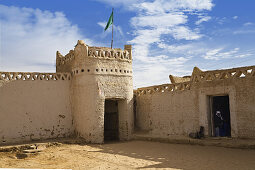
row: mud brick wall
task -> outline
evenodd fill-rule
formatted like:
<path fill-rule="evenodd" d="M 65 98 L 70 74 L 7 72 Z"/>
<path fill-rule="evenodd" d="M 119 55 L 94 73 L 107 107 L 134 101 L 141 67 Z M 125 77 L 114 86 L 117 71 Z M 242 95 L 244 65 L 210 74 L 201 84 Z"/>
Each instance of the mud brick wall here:
<path fill-rule="evenodd" d="M 70 74 L 42 73 L 12 73 L 0 72 L 0 79 L 0 144 L 20 142 L 26 141 L 47 139 L 52 138 L 70 136 L 73 132 L 70 99 Z"/>

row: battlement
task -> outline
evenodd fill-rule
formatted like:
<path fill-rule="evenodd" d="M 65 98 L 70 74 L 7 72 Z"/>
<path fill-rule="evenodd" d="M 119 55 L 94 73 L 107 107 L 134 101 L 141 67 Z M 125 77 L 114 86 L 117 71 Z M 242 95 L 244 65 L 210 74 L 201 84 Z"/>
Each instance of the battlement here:
<path fill-rule="evenodd" d="M 182 78 L 176 79 L 179 81 L 183 81 L 179 83 L 167 84 L 158 85 L 152 86 L 139 88 L 133 92 L 139 96 L 141 95 L 150 94 L 158 92 L 160 93 L 169 92 L 174 92 L 179 91 L 190 90 L 193 83 L 207 82 L 223 80 L 229 79 L 233 79 L 255 77 L 255 66 L 249 66 L 247 67 L 243 67 L 228 69 L 220 70 L 202 71 L 196 67 L 194 69 L 191 78 L 189 77 L 191 76 L 186 76 Z M 171 81 L 173 82 L 177 81 L 174 79 L 175 77 L 171 75 L 171 78 L 175 81 Z"/>
<path fill-rule="evenodd" d="M 133 92 L 138 95 L 138 96 L 146 94 L 151 94 L 157 92 L 161 93 L 168 92 L 173 92 L 177 91 L 190 90 L 191 82 L 185 82 L 181 83 L 167 84 L 165 84 L 159 85 L 146 87 L 140 88 L 139 88 L 135 91 Z"/>
<path fill-rule="evenodd" d="M 124 73 L 132 73 L 132 49 L 131 45 L 125 45 L 123 50 L 119 48 L 112 49 L 105 47 L 91 47 L 85 44 L 83 40 L 79 40 L 75 46 L 74 50 L 70 50 L 65 56 L 61 55 L 59 51 L 57 51 L 56 58 L 56 68 L 57 72 L 69 72 L 75 74 L 79 72 L 79 70 L 82 72 L 86 72 L 83 70 L 87 70 L 87 73 L 91 74 L 96 73 L 94 74 L 99 74 L 120 75 L 127 75 Z M 105 73 L 101 71 L 98 70 L 104 70 L 107 72 Z"/>
<path fill-rule="evenodd" d="M 202 71 L 198 73 L 194 73 L 194 71 L 191 78 L 191 81 L 196 83 L 200 82 L 211 81 L 228 79 L 239 78 L 243 78 L 255 76 L 255 66 L 249 66 L 247 67 L 242 67 L 229 69 L 219 70 L 206 71 Z"/>
<path fill-rule="evenodd" d="M 71 80 L 71 74 L 69 73 L 47 73 L 29 72 L 0 72 L 0 80 L 27 80 L 25 81 L 46 80 L 48 81 L 53 80 L 53 81 L 60 80 Z"/>
<path fill-rule="evenodd" d="M 113 49 L 104 47 L 88 47 L 88 57 L 93 57 L 101 59 L 105 59 L 120 60 L 130 62 L 132 62 L 132 58 L 128 51 L 128 50 L 117 49 Z"/>
<path fill-rule="evenodd" d="M 64 65 L 70 62 L 75 58 L 74 51 L 75 50 L 70 50 L 69 53 L 64 56 L 58 51 L 57 50 L 56 57 L 56 66 Z"/>

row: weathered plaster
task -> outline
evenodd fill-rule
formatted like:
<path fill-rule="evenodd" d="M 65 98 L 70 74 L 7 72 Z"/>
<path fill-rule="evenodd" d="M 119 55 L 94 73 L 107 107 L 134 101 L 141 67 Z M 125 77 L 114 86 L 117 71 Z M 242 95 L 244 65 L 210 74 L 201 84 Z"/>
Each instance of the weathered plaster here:
<path fill-rule="evenodd" d="M 155 86 L 140 88 L 136 90 L 136 124 L 138 129 L 149 131 L 153 136 L 166 137 L 170 135 L 180 135 L 188 136 L 189 133 L 198 131 L 200 126 L 205 126 L 205 135 L 209 135 L 208 115 L 210 110 L 209 107 L 209 97 L 212 96 L 229 95 L 231 130 L 231 137 L 254 138 L 255 136 L 255 124 L 253 123 L 255 120 L 255 94 L 254 90 L 255 84 L 255 66 L 251 66 L 249 67 L 245 67 L 222 70 L 209 71 L 203 72 L 195 67 L 191 77 L 191 81 L 184 80 L 180 83 L 166 84 Z"/>
<path fill-rule="evenodd" d="M 92 143 L 104 143 L 104 119 L 105 99 L 118 100 L 119 130 L 119 140 L 128 140 L 132 138 L 135 123 L 139 130 L 147 131 L 157 137 L 180 136 L 188 136 L 189 133 L 198 131 L 201 125 L 205 127 L 205 135 L 209 135 L 209 124 L 208 117 L 210 96 L 229 95 L 231 123 L 231 137 L 255 138 L 255 66 L 203 72 L 195 66 L 191 76 L 179 77 L 170 76 L 173 83 L 135 89 L 135 100 L 133 93 L 132 51 L 130 45 L 125 45 L 124 50 L 101 47 L 89 47 L 80 39 L 74 49 L 64 56 L 57 52 L 56 57 L 56 73 L 0 72 L 0 142 L 9 143 L 52 138 L 68 136 L 74 134 Z M 134 107 L 136 111 L 134 119 Z M 135 107 L 132 105 L 136 101 Z"/>
<path fill-rule="evenodd" d="M 34 80 L 36 81 L 28 80 L 13 80 L 7 81 L 0 87 L 0 143 L 9 143 L 52 138 L 70 136 L 73 132 L 70 99 L 69 101 L 70 94 L 69 90 L 70 84 L 70 80 Z"/>
<path fill-rule="evenodd" d="M 79 137 L 83 137 L 87 142 L 100 143 L 104 143 L 104 107 L 105 99 L 111 99 L 118 100 L 119 120 L 119 134 L 120 140 L 129 140 L 133 131 L 134 122 L 133 113 L 133 89 L 132 66 L 132 53 L 130 45 L 125 45 L 125 50 L 100 47 L 89 47 L 80 39 L 74 49 L 64 56 L 57 52 L 56 55 L 56 73 L 43 73 L 5 72 L 0 72 L 0 116 L 1 120 L 0 127 L 0 139 L 7 143 L 67 136 L 74 133 Z"/>
<path fill-rule="evenodd" d="M 119 100 L 119 134 L 120 140 L 127 140 L 131 138 L 131 134 L 133 130 L 133 90 L 132 67 L 131 46 L 125 46 L 126 50 L 103 48 L 93 47 L 89 47 L 80 40 L 72 52 L 74 55 L 71 67 L 66 69 L 71 69 L 73 77 L 72 82 L 72 111 L 74 119 L 75 129 L 78 136 L 83 137 L 87 142 L 98 143 L 104 143 L 104 105 L 105 99 L 112 99 Z M 57 64 L 57 70 L 65 69 L 61 65 Z"/>

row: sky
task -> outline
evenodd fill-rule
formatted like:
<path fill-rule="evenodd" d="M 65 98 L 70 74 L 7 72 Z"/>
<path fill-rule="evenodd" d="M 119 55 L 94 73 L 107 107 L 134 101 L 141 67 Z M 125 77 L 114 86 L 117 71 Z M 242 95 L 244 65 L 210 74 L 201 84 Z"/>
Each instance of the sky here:
<path fill-rule="evenodd" d="M 134 88 L 169 83 L 169 75 L 182 76 L 191 75 L 192 69 L 196 66 L 203 70 L 212 70 L 255 65 L 255 23 L 254 0 L 71 0 L 0 0 L 0 71 L 55 72 L 55 57 L 57 49 L 65 56 L 81 38 L 90 46 L 99 46 L 110 47 L 111 39 L 111 28 L 104 32 L 104 28 L 114 7 L 114 48 L 123 48 L 125 44 L 132 44 L 133 64 Z"/>

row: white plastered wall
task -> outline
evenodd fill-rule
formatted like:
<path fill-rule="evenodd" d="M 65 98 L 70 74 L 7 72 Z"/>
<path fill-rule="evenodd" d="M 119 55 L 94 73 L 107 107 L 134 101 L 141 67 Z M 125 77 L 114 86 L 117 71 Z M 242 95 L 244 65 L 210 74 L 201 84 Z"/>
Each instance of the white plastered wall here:
<path fill-rule="evenodd" d="M 60 137 L 66 137 L 74 133 L 73 132 L 70 100 L 70 80 L 25 80 L 27 81 L 20 80 L 4 81 L 2 80 L 0 84 L 0 143 L 12 143 L 35 140 L 39 140 Z"/>
<path fill-rule="evenodd" d="M 134 124 L 133 113 L 133 90 L 132 67 L 132 59 L 127 59 L 119 58 L 115 56 L 108 57 L 98 56 L 100 52 L 93 48 L 93 50 L 89 52 L 91 48 L 82 43 L 78 43 L 74 50 L 75 60 L 73 61 L 72 70 L 73 77 L 72 82 L 72 109 L 74 117 L 75 129 L 77 134 L 88 142 L 95 143 L 104 143 L 104 105 L 106 99 L 112 99 L 119 100 L 119 104 L 118 108 L 119 112 L 119 128 L 120 132 L 119 136 L 121 140 L 130 139 Z M 97 48 L 106 52 L 113 49 L 103 48 Z"/>
<path fill-rule="evenodd" d="M 199 128 L 198 101 L 194 90 L 186 90 L 182 91 L 177 91 L 173 92 L 169 91 L 161 92 L 155 92 L 151 94 L 142 94 L 136 98 L 137 104 L 136 108 L 137 112 L 136 114 L 137 126 L 138 130 L 145 130 L 150 132 L 153 136 L 158 137 L 181 136 L 186 136 L 192 132 L 196 132 Z"/>
<path fill-rule="evenodd" d="M 163 85 L 150 88 L 149 86 L 146 90 L 140 90 L 140 94 L 136 97 L 137 104 L 136 109 L 137 110 L 136 117 L 136 123 L 139 130 L 145 130 L 150 131 L 152 135 L 160 137 L 167 137 L 171 135 L 182 135 L 187 136 L 191 132 L 198 131 L 200 126 L 205 127 L 205 135 L 209 135 L 209 125 L 208 116 L 210 113 L 210 109 L 209 96 L 221 96 L 228 95 L 229 99 L 231 131 L 231 137 L 251 138 L 255 138 L 255 93 L 254 89 L 255 85 L 254 77 L 248 77 L 228 78 L 230 79 L 221 80 L 205 81 L 196 83 L 192 83 L 190 90 L 172 92 L 167 90 L 162 91 L 162 87 L 168 85 Z M 158 87 L 160 90 L 149 93 L 147 89 L 153 89 Z"/>
<path fill-rule="evenodd" d="M 126 140 L 130 139 L 133 131 L 133 96 L 132 81 L 132 77 L 111 76 L 97 75 L 84 75 L 80 74 L 75 76 L 72 81 L 72 88 L 73 92 L 72 94 L 73 112 L 74 116 L 76 133 L 80 136 L 84 138 L 87 142 L 96 143 L 104 143 L 104 105 L 106 99 L 113 99 L 118 100 L 119 122 L 119 133 L 120 140 Z"/>

